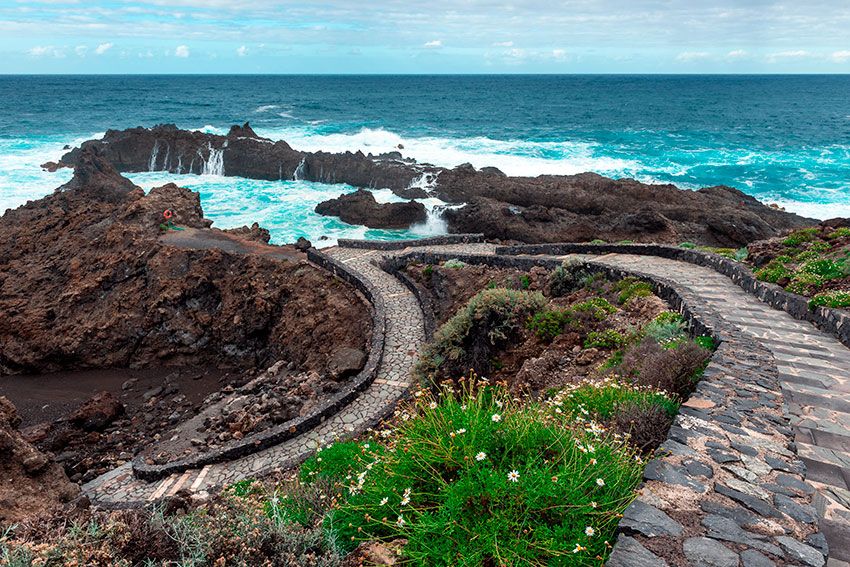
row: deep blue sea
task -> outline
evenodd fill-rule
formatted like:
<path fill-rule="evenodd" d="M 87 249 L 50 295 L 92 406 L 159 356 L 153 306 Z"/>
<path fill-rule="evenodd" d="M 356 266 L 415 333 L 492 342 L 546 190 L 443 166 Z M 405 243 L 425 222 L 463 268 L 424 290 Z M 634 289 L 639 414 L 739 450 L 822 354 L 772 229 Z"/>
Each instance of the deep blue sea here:
<path fill-rule="evenodd" d="M 389 151 L 402 143 L 404 155 L 446 167 L 469 161 L 476 166 L 494 166 L 511 175 L 568 174 L 589 171 L 615 177 L 633 177 L 646 182 L 670 182 L 687 189 L 726 183 L 761 199 L 813 217 L 850 216 L 850 76 L 806 76 L 0 76 L 0 211 L 45 195 L 70 178 L 69 170 L 46 174 L 38 166 L 61 155 L 63 146 L 101 135 L 106 129 L 174 123 L 183 128 L 225 133 L 231 124 L 249 121 L 260 135 L 285 140 L 298 149 Z M 220 228 L 257 221 L 271 229 L 276 242 L 290 241 L 298 236 L 365 236 L 395 238 L 409 236 L 409 231 L 370 231 L 311 213 L 316 203 L 353 188 L 297 181 L 263 182 L 219 176 L 177 176 L 154 172 L 129 175 L 146 189 L 171 180 L 200 191 L 205 212 Z M 417 233 L 437 233 L 443 228 L 436 222 L 413 230 Z M 378 200 L 394 200 L 389 191 L 378 191 Z"/>

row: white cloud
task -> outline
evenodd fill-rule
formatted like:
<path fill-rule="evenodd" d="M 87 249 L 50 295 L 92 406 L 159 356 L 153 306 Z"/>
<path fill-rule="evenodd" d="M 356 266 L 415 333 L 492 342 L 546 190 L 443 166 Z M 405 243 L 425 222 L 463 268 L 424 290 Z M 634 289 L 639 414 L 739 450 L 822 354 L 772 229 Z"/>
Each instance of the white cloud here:
<path fill-rule="evenodd" d="M 184 45 L 180 45 L 175 49 L 174 54 L 177 57 L 184 58 L 188 58 L 190 55 L 190 50 L 188 46 Z"/>
<path fill-rule="evenodd" d="M 244 57 L 248 54 L 249 50 L 245 45 L 243 45 L 236 49 L 236 55 L 240 57 Z"/>
<path fill-rule="evenodd" d="M 443 45 L 442 40 L 434 40 L 426 42 L 423 46 L 424 48 L 429 49 L 437 49 L 442 47 Z"/>
<path fill-rule="evenodd" d="M 75 48 L 75 53 L 80 57 L 85 57 L 85 54 L 86 56 L 88 50 L 88 46 L 84 45 L 80 45 Z"/>
<path fill-rule="evenodd" d="M 566 51 L 562 49 L 555 49 L 553 50 L 552 51 L 552 57 L 557 60 L 562 60 L 566 59 L 567 55 Z"/>
<path fill-rule="evenodd" d="M 676 57 L 676 61 L 685 63 L 708 58 L 711 54 L 707 52 L 697 51 L 685 51 L 687 52 L 682 52 Z"/>
<path fill-rule="evenodd" d="M 98 55 L 102 55 L 107 52 L 107 51 L 113 47 L 113 43 L 102 43 L 95 49 L 95 53 Z"/>
<path fill-rule="evenodd" d="M 831 57 L 835 62 L 842 63 L 847 62 L 850 58 L 850 50 L 839 50 L 841 51 L 836 51 L 832 53 Z"/>
<path fill-rule="evenodd" d="M 748 56 L 748 52 L 744 50 L 734 50 L 727 53 L 726 57 L 729 59 L 738 59 L 743 58 Z"/>
<path fill-rule="evenodd" d="M 797 59 L 809 57 L 813 55 L 811 52 L 803 50 L 792 50 L 788 51 L 784 51 L 770 54 L 768 57 L 770 59 L 782 59 L 780 58 Z"/>
<path fill-rule="evenodd" d="M 502 42 L 499 42 L 493 43 L 493 46 L 498 47 L 507 47 L 505 48 L 513 47 L 514 43 L 513 41 L 506 41 Z"/>
<path fill-rule="evenodd" d="M 65 53 L 63 49 L 52 46 L 36 46 L 27 51 L 30 56 L 37 57 L 46 57 L 51 56 L 57 58 L 65 58 Z"/>

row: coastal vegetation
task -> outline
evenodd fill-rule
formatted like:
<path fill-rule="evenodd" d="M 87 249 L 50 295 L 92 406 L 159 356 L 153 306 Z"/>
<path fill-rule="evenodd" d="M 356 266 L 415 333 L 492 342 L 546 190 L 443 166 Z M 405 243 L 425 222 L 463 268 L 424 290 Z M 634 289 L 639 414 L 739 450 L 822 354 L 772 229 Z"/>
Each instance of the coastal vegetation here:
<path fill-rule="evenodd" d="M 790 292 L 810 297 L 810 307 L 824 306 L 838 308 L 850 308 L 850 227 L 831 227 L 823 224 L 818 226 L 796 230 L 782 238 L 758 242 L 749 246 L 750 260 L 756 276 L 759 280 L 779 285 Z"/>
<path fill-rule="evenodd" d="M 709 337 L 691 337 L 685 321 L 654 295 L 650 284 L 632 277 L 613 282 L 566 265 L 550 272 L 502 270 L 451 262 L 447 265 L 409 266 L 424 291 L 455 298 L 437 311 L 440 324 L 415 367 L 421 385 L 386 423 L 358 438 L 327 444 L 296 469 L 274 479 L 241 481 L 199 506 L 176 496 L 163 507 L 114 513 L 88 512 L 67 523 L 22 524 L 7 531 L 0 540 L 0 556 L 13 565 L 133 565 L 144 559 L 148 564 L 350 566 L 377 560 L 402 564 L 444 566 L 515 565 L 601 565 L 612 548 L 621 514 L 634 498 L 648 458 L 664 438 L 681 401 L 689 395 L 713 346 Z M 549 357 L 561 360 L 561 370 L 531 373 L 527 364 Z"/>

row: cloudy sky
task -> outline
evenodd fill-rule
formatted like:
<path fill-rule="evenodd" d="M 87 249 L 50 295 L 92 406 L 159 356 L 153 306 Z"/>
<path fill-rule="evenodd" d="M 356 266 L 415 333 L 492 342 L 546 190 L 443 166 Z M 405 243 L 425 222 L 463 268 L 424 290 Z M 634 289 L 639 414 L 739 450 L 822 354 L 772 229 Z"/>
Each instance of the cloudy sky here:
<path fill-rule="evenodd" d="M 0 73 L 716 73 L 850 73 L 850 0 L 513 0 L 431 0 L 427 2 L 405 2 L 398 0 L 336 0 L 289 2 L 269 0 L 0 0 Z"/>

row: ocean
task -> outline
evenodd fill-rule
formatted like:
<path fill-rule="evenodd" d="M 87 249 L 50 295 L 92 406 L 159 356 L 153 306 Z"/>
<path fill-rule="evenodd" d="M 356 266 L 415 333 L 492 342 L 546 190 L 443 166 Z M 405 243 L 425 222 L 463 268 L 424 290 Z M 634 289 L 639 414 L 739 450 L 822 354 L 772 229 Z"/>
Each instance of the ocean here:
<path fill-rule="evenodd" d="M 511 175 L 568 174 L 590 171 L 613 177 L 632 177 L 645 182 L 673 183 L 683 188 L 728 184 L 772 204 L 812 217 L 850 216 L 850 75 L 748 76 L 473 75 L 469 76 L 0 76 L 0 212 L 43 196 L 70 178 L 71 171 L 43 172 L 38 165 L 59 158 L 65 145 L 74 145 L 112 129 L 170 123 L 185 128 L 225 134 L 231 124 L 250 122 L 259 135 L 285 140 L 300 150 L 386 152 L 403 145 L 403 155 L 448 168 L 468 161 L 477 167 L 494 166 Z M 211 175 L 199 176 L 150 172 L 127 175 L 145 189 L 171 181 L 200 191 L 205 214 L 223 229 L 257 221 L 271 230 L 274 242 L 289 242 L 298 237 L 364 237 L 393 239 L 440 232 L 446 229 L 437 219 L 407 231 L 368 230 L 312 213 L 316 203 L 355 188 L 300 181 L 269 182 Z M 388 190 L 375 192 L 379 202 L 397 200 Z"/>

